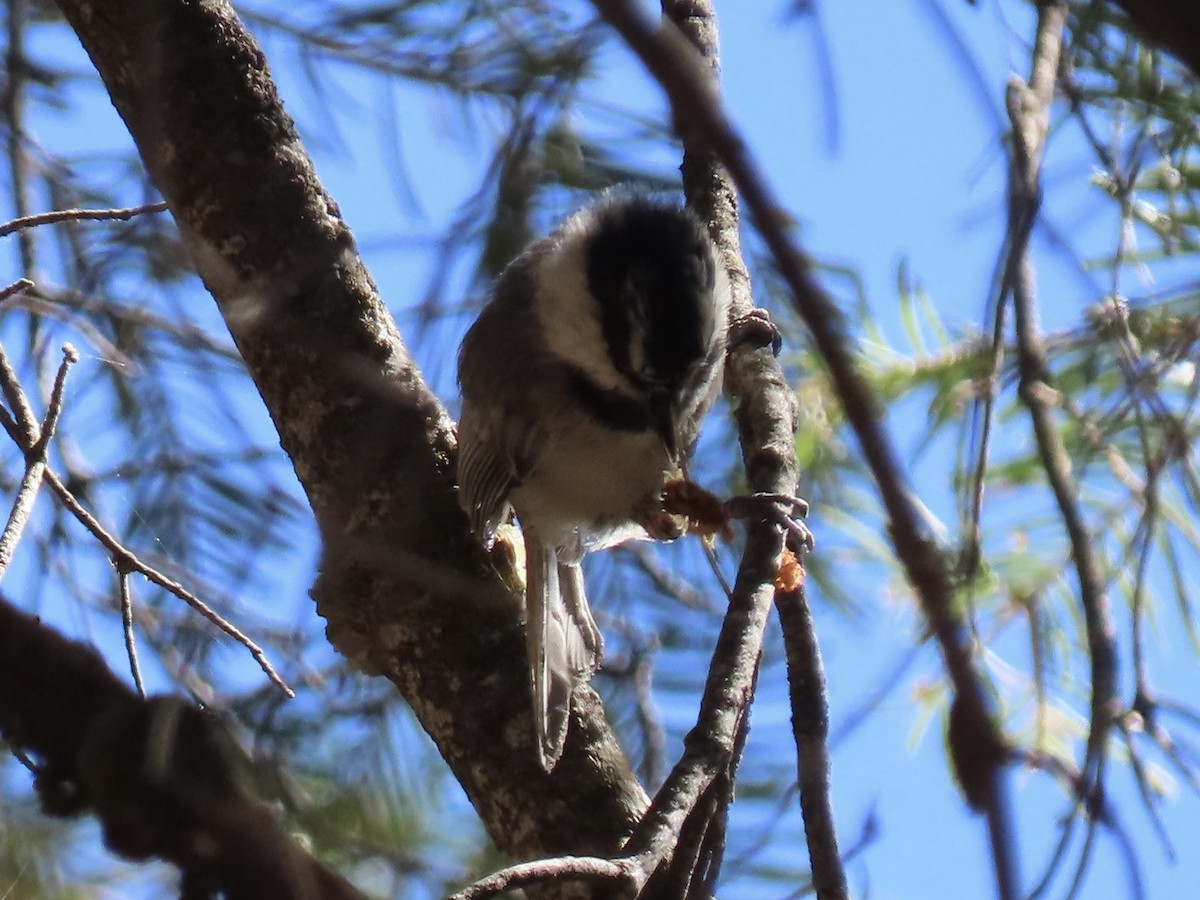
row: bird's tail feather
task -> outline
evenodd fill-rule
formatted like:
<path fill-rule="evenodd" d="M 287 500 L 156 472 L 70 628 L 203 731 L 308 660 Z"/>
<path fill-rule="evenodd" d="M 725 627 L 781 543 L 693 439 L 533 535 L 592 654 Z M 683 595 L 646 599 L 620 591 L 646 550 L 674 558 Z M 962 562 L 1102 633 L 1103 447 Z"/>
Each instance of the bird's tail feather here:
<path fill-rule="evenodd" d="M 534 532 L 525 529 L 527 572 L 526 599 L 526 631 L 528 659 L 531 668 L 535 718 L 540 762 L 546 771 L 552 771 L 563 751 L 568 726 L 571 695 L 575 685 L 589 678 L 598 666 L 603 648 L 602 639 L 584 594 L 582 571 L 577 560 L 562 563 L 554 547 L 543 544 Z"/>

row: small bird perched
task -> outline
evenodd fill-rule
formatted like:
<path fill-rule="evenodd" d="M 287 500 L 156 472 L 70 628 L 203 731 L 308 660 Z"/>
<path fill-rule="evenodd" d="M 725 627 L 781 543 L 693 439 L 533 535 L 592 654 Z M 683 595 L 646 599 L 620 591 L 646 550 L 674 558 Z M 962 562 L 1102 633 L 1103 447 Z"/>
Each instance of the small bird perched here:
<path fill-rule="evenodd" d="M 488 543 L 511 506 L 523 530 L 526 560 L 525 622 L 540 760 L 547 772 L 553 769 L 564 747 L 572 690 L 590 677 L 600 663 L 604 643 L 586 600 L 580 562 L 584 552 L 638 538 L 676 539 L 683 532 L 685 518 L 663 511 L 664 485 L 681 477 L 704 416 L 719 392 L 728 338 L 729 284 L 704 225 L 690 212 L 672 204 L 636 196 L 614 196 L 578 212 L 547 237 L 532 243 L 499 277 L 489 301 L 464 338 L 457 367 L 463 402 L 459 433 L 459 500 L 477 534 Z"/>

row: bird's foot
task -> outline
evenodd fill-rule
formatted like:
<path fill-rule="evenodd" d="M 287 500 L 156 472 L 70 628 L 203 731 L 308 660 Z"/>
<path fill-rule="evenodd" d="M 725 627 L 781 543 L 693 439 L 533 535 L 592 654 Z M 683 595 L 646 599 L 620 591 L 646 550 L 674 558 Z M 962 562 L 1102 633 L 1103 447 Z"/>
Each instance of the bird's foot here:
<path fill-rule="evenodd" d="M 801 520 L 808 515 L 809 505 L 803 498 L 783 493 L 760 492 L 736 496 L 724 502 L 723 507 L 727 517 L 745 520 L 754 519 L 768 519 L 783 528 L 787 537 L 787 545 L 796 553 L 812 551 L 815 543 L 812 533 Z"/>
<path fill-rule="evenodd" d="M 729 350 L 733 350 L 744 344 L 749 344 L 756 348 L 770 346 L 773 356 L 778 356 L 782 347 L 782 337 L 780 331 L 773 323 L 767 310 L 760 308 L 754 308 L 748 313 L 735 319 L 730 323 L 728 341 Z"/>

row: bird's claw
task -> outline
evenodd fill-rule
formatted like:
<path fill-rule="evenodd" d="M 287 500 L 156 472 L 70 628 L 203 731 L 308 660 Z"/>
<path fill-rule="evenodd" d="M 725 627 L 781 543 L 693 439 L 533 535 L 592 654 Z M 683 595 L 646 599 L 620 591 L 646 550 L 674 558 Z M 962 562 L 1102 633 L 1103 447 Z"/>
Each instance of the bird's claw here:
<path fill-rule="evenodd" d="M 757 517 L 768 518 L 783 528 L 787 537 L 787 545 L 796 553 L 812 551 L 816 543 L 811 532 L 801 520 L 808 515 L 809 504 L 801 498 L 786 493 L 760 492 L 732 497 L 724 503 L 726 513 L 732 518 L 749 519 Z"/>
<path fill-rule="evenodd" d="M 748 343 L 756 347 L 770 346 L 773 356 L 778 356 L 782 347 L 782 337 L 780 331 L 771 320 L 767 309 L 755 308 L 748 313 L 735 319 L 730 323 L 728 343 L 730 350 Z"/>

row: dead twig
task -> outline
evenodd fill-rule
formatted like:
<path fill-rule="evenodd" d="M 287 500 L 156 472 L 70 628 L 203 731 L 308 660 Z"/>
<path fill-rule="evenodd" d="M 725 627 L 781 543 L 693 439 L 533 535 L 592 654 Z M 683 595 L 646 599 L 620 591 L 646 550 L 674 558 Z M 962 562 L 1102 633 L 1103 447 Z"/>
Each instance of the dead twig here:
<path fill-rule="evenodd" d="M 6 525 L 0 537 L 0 579 L 4 574 L 12 559 L 41 487 L 47 464 L 48 448 L 62 410 L 65 380 L 68 369 L 79 357 L 70 343 L 63 346 L 63 359 L 55 380 L 46 416 L 31 447 L 26 453 L 26 467 Z M 16 377 L 0 346 L 0 377 L 5 383 L 5 393 L 9 394 L 8 377 Z"/>
<path fill-rule="evenodd" d="M 27 278 L 21 278 L 0 290 L 0 303 L 21 292 L 29 289 L 34 286 L 34 282 Z"/>
<path fill-rule="evenodd" d="M 180 584 L 145 563 L 102 526 L 99 522 L 72 494 L 53 469 L 45 467 L 41 476 L 61 502 L 109 553 L 119 573 L 137 572 L 182 600 L 215 626 L 246 648 L 270 680 L 289 697 L 295 694 L 273 667 L 261 647 L 236 627 Z M 8 358 L 0 346 L 0 389 L 16 415 L 0 408 L 0 425 L 27 456 L 35 451 L 41 439 L 33 412 Z M 63 370 L 54 389 L 61 407 L 61 383 L 66 374 Z"/>
<path fill-rule="evenodd" d="M 0 238 L 31 228 L 70 221 L 98 221 L 129 220 L 138 216 L 167 210 L 167 205 L 165 201 L 124 208 L 84 209 L 80 208 L 52 211 L 22 216 L 0 225 Z"/>
<path fill-rule="evenodd" d="M 118 570 L 117 574 L 124 638 L 132 676 L 137 693 L 143 698 L 147 696 L 142 678 L 138 659 L 134 628 L 134 620 L 133 605 L 129 580 L 129 572 Z"/>

